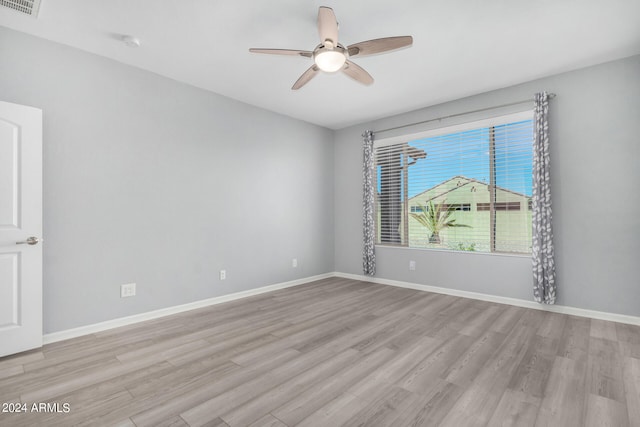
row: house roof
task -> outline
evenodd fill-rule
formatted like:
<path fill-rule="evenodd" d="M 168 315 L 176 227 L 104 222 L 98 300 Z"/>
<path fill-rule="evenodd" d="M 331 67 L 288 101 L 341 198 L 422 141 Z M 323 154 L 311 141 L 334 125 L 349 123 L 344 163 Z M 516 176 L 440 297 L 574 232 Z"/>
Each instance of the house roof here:
<path fill-rule="evenodd" d="M 489 184 L 486 183 L 473 178 L 469 178 L 461 175 L 457 175 L 434 186 L 410 198 L 409 200 L 412 200 L 441 186 L 451 181 L 458 180 L 466 180 L 466 182 L 455 187 L 447 190 L 432 197 L 426 200 L 426 202 L 433 200 L 467 185 L 472 183 L 476 183 L 488 187 Z M 532 197 L 525 194 L 513 191 L 496 185 L 496 189 L 514 194 L 523 197 L 528 198 Z"/>

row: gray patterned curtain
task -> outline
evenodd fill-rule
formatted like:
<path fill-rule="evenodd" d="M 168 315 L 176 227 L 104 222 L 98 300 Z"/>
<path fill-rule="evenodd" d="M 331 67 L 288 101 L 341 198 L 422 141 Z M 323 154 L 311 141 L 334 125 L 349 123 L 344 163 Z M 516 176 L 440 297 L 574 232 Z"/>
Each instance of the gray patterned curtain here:
<path fill-rule="evenodd" d="M 533 182 L 532 205 L 532 252 L 534 287 L 534 300 L 540 303 L 554 304 L 556 297 L 555 269 L 552 224 L 552 215 L 550 181 L 550 163 L 548 125 L 548 96 L 547 92 L 535 93 L 533 157 Z"/>
<path fill-rule="evenodd" d="M 376 271 L 375 244 L 374 205 L 375 201 L 374 195 L 375 185 L 373 181 L 374 171 L 374 147 L 373 149 L 374 133 L 368 130 L 363 133 L 363 231 L 363 271 L 365 275 L 374 276 Z"/>

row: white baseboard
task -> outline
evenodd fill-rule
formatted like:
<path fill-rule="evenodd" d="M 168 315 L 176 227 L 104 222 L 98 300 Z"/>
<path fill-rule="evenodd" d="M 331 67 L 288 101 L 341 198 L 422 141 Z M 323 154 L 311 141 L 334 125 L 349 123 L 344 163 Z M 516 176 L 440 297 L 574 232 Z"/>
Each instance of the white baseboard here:
<path fill-rule="evenodd" d="M 235 300 L 252 296 L 280 289 L 288 288 L 323 279 L 334 277 L 335 273 L 328 273 L 309 277 L 270 285 L 258 288 L 184 304 L 129 316 L 80 327 L 43 335 L 43 344 L 47 344 L 120 327 L 179 313 Z"/>
<path fill-rule="evenodd" d="M 566 306 L 541 304 L 531 301 L 460 290 L 418 284 L 374 277 L 337 272 L 333 272 L 271 285 L 176 306 L 161 309 L 93 324 L 43 335 L 43 343 L 47 344 L 137 323 L 200 308 L 248 297 L 280 289 L 292 287 L 327 278 L 337 277 L 405 288 L 468 298 L 558 313 L 635 325 L 640 325 L 640 317 L 584 309 Z"/>
<path fill-rule="evenodd" d="M 473 292 L 432 286 L 412 283 L 368 276 L 336 272 L 333 276 L 355 280 L 366 281 L 374 283 L 430 292 L 498 303 L 539 310 L 609 321 L 635 325 L 640 325 L 640 317 L 590 310 L 567 306 L 540 304 L 532 301 Z"/>

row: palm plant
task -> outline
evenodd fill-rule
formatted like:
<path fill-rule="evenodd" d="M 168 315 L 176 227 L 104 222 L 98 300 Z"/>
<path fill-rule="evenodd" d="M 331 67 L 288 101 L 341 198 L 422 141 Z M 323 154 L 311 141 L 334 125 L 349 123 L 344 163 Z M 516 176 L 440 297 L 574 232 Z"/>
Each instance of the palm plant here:
<path fill-rule="evenodd" d="M 448 205 L 446 201 L 434 206 L 433 201 L 429 201 L 429 205 L 419 205 L 421 209 L 421 213 L 411 213 L 410 215 L 431 232 L 429 239 L 429 243 L 440 244 L 441 240 L 439 233 L 446 228 L 455 227 L 464 227 L 471 228 L 471 226 L 463 224 L 457 224 L 455 219 L 450 218 L 452 214 L 456 209 L 456 205 Z"/>

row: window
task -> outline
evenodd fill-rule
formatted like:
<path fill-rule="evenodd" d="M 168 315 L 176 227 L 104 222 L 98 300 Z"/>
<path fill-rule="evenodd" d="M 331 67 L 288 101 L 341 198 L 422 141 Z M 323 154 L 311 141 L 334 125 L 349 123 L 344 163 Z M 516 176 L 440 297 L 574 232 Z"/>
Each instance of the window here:
<path fill-rule="evenodd" d="M 531 253 L 532 142 L 533 138 L 532 112 L 524 112 L 430 131 L 415 135 L 396 137 L 376 141 L 375 150 L 377 193 L 377 244 L 422 248 L 476 251 L 494 253 Z"/>
<path fill-rule="evenodd" d="M 494 202 L 494 207 L 495 211 L 509 211 L 520 210 L 521 202 Z M 491 203 L 477 203 L 477 211 L 491 211 Z"/>
<path fill-rule="evenodd" d="M 448 204 L 436 205 L 436 209 L 443 209 L 457 211 L 470 211 L 471 209 L 471 204 L 469 203 L 459 203 L 455 204 Z"/>

